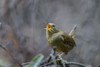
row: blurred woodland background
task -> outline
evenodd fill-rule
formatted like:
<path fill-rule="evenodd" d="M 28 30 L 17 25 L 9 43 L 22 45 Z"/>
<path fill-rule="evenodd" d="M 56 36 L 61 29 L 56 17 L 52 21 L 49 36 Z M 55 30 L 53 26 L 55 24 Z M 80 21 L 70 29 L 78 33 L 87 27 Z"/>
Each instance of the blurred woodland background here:
<path fill-rule="evenodd" d="M 76 34 L 74 39 L 75 39 L 77 46 L 66 56 L 62 56 L 68 61 L 73 61 L 83 63 L 83 64 L 96 66 L 100 65 L 100 0 L 0 0 L 0 23 L 2 23 L 2 25 L 0 25 L 0 43 L 8 48 L 8 49 L 12 54 L 16 60 L 20 63 L 22 63 L 30 61 L 36 55 L 41 53 L 45 55 L 46 58 L 50 53 L 51 51 L 51 49 L 48 44 L 46 38 L 46 33 L 44 29 L 46 27 L 45 22 L 50 21 L 48 22 L 52 22 L 59 26 L 62 30 L 68 33 L 69 33 L 75 24 L 78 24 Z M 5 64 L 5 67 L 11 67 L 13 63 L 14 64 L 15 64 L 6 52 L 1 48 L 0 49 L 0 64 Z M 18 67 L 17 65 L 14 67 Z"/>

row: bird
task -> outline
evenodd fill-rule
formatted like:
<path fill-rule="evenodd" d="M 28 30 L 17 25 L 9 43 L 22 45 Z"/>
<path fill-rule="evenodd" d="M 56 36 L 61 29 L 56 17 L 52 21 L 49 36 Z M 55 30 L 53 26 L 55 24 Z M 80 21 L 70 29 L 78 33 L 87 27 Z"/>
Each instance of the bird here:
<path fill-rule="evenodd" d="M 76 24 L 68 35 L 67 33 L 66 33 L 61 30 L 58 26 L 53 23 L 48 23 L 47 21 L 46 25 L 46 29 L 45 27 L 46 31 L 46 38 L 48 42 L 48 44 L 49 44 L 51 48 L 56 47 L 56 51 L 61 53 L 61 57 L 63 55 L 67 55 L 76 45 L 75 40 L 73 38 L 74 33 L 76 29 Z"/>

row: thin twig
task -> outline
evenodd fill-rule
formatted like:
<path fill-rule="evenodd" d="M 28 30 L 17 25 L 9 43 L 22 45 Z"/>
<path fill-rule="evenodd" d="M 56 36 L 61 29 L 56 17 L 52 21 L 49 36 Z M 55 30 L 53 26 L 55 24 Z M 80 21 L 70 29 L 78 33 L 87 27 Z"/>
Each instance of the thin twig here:
<path fill-rule="evenodd" d="M 48 59 L 46 59 L 46 62 L 44 62 L 43 64 L 40 64 L 40 67 L 45 67 L 45 66 L 55 65 L 55 67 L 57 67 L 57 65 L 60 65 L 61 67 L 67 67 L 68 66 L 69 67 L 69 65 L 76 65 L 80 67 L 87 67 L 86 65 L 80 63 L 77 63 L 77 62 L 68 62 L 64 60 L 63 62 L 63 60 L 62 57 L 58 55 L 56 55 L 56 47 L 53 47 L 53 50 Z M 57 58 L 59 58 L 57 59 Z M 52 61 L 52 60 L 54 60 Z M 59 60 L 58 60 L 59 59 Z M 48 60 L 49 60 L 49 61 Z M 48 62 L 47 61 L 48 61 Z"/>
<path fill-rule="evenodd" d="M 50 62 L 52 58 L 51 57 L 50 55 L 49 58 L 48 56 L 45 60 L 44 58 L 44 62 L 43 60 L 40 64 L 40 66 L 42 66 Z"/>
<path fill-rule="evenodd" d="M 21 67 L 23 66 L 16 60 L 8 49 L 0 43 L 0 47 L 10 56 L 13 61 L 14 62 L 16 63 Z"/>
<path fill-rule="evenodd" d="M 20 65 L 24 66 L 29 64 L 31 62 L 25 62 L 27 63 L 23 63 Z"/>
<path fill-rule="evenodd" d="M 71 65 L 76 65 L 82 67 L 88 67 L 85 65 L 80 63 L 74 62 L 65 62 L 66 64 Z"/>

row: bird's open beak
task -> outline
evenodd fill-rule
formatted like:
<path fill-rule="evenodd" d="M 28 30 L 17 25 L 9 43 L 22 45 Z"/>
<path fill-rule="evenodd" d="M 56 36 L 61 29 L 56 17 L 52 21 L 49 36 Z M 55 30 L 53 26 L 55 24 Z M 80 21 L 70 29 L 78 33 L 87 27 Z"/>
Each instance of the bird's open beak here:
<path fill-rule="evenodd" d="M 48 26 L 44 29 L 49 30 L 51 30 L 52 26 L 50 24 L 49 25 L 47 21 L 46 25 Z"/>

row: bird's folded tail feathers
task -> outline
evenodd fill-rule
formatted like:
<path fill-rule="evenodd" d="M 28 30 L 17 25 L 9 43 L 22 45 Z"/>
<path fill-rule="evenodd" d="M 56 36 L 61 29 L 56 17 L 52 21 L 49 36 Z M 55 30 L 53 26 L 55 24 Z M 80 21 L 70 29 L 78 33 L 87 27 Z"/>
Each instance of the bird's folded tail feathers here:
<path fill-rule="evenodd" d="M 74 36 L 77 25 L 76 23 L 73 28 L 69 34 L 70 37 L 73 37 Z"/>

